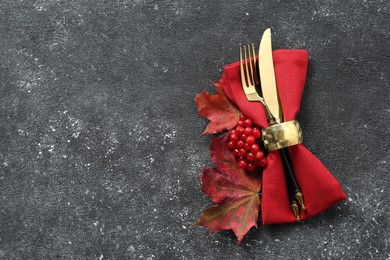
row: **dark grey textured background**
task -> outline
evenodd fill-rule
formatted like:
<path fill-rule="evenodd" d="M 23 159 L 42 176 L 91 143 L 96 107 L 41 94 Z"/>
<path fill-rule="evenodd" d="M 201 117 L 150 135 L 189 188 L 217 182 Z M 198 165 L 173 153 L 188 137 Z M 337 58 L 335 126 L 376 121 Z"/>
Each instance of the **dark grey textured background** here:
<path fill-rule="evenodd" d="M 0 7 L 0 259 L 390 259 L 389 137 L 390 133 L 390 5 L 388 1 L 223 1 L 73 0 L 2 0 Z M 197 112 L 193 99 L 204 87 L 213 90 L 208 80 L 219 80 L 222 66 L 236 60 L 238 47 L 241 43 L 258 42 L 262 30 L 272 26 L 274 48 L 306 48 L 311 55 L 306 87 L 299 118 L 305 133 L 305 143 L 323 162 L 341 183 L 349 199 L 315 218 L 300 224 L 267 226 L 251 230 L 240 247 L 236 249 L 236 239 L 229 230 L 211 236 L 204 228 L 189 228 L 204 208 L 212 204 L 202 195 L 197 174 L 210 162 L 208 152 L 210 137 L 198 137 L 208 122 L 195 116 Z"/>

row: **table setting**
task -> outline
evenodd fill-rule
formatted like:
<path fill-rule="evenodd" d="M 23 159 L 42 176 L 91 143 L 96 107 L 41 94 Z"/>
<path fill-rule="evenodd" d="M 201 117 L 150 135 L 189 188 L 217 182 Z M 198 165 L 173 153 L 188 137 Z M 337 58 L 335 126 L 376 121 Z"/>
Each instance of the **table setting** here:
<path fill-rule="evenodd" d="M 0 1 L 0 259 L 262 259 L 390 259 L 390 200 L 389 185 L 390 101 L 389 80 L 390 3 L 381 0 L 331 1 L 264 1 L 76 0 L 70 1 L 32 0 Z"/>
<path fill-rule="evenodd" d="M 220 106 L 221 111 L 227 107 L 236 105 L 232 114 L 236 114 L 235 127 L 231 130 L 232 120 L 223 114 L 219 118 L 215 118 L 220 111 L 215 108 L 214 100 L 205 92 L 196 96 L 195 101 L 198 107 L 200 116 L 210 119 L 210 124 L 204 132 L 216 135 L 224 130 L 230 131 L 218 140 L 214 136 L 210 150 L 212 160 L 217 164 L 217 168 L 205 168 L 202 177 L 202 190 L 210 199 L 219 204 L 205 210 L 200 219 L 194 224 L 207 227 L 212 233 L 218 230 L 232 229 L 238 238 L 239 244 L 252 225 L 257 227 L 257 218 L 261 207 L 261 217 L 263 225 L 297 222 L 314 216 L 347 198 L 339 184 L 321 162 L 302 145 L 303 135 L 301 127 L 295 119 L 299 109 L 305 81 L 309 54 L 304 50 L 272 50 L 271 29 L 267 28 L 261 39 L 258 55 L 256 55 L 254 44 L 240 47 L 240 58 L 238 63 L 230 64 L 224 67 L 224 73 L 218 85 L 218 95 L 227 97 L 233 104 Z M 258 146 L 262 146 L 267 153 L 267 157 L 255 155 L 263 153 Z M 267 162 L 255 162 L 256 156 Z M 216 148 L 217 144 L 225 148 L 226 152 L 221 152 L 222 148 Z M 229 148 L 232 153 L 222 156 L 218 153 L 229 153 Z M 260 133 L 256 135 L 252 134 L 255 129 Z M 253 139 L 262 136 L 261 141 Z M 247 172 L 250 177 L 244 177 Z M 250 189 L 255 184 L 255 189 Z"/>

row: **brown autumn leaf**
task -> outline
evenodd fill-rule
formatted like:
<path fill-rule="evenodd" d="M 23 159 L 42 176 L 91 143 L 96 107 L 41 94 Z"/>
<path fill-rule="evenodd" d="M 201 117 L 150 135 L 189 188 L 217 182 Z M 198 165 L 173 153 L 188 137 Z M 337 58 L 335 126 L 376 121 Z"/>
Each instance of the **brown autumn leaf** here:
<path fill-rule="evenodd" d="M 223 91 L 222 86 L 218 83 L 213 83 L 217 91 L 217 94 L 211 95 L 205 90 L 199 94 L 195 98 L 195 102 L 197 106 L 199 111 L 198 115 L 202 117 L 207 118 L 210 122 L 205 130 L 202 135 L 207 133 L 212 134 L 220 133 L 220 132 L 234 128 L 236 125 L 242 112 L 230 101 Z"/>
<path fill-rule="evenodd" d="M 219 203 L 204 210 L 200 218 L 194 225 L 198 225 L 206 227 L 212 233 L 222 230 L 230 229 L 234 232 L 238 239 L 238 244 L 241 242 L 244 236 L 253 226 L 257 227 L 258 214 L 260 207 L 260 203 L 259 192 L 261 187 L 260 174 L 252 175 L 245 173 L 245 171 L 238 167 L 238 163 L 227 146 L 228 136 L 227 134 L 219 138 L 213 137 L 212 143 L 210 149 L 212 161 L 216 163 L 216 168 L 205 168 L 202 174 L 202 190 L 208 198 L 217 203 Z"/>

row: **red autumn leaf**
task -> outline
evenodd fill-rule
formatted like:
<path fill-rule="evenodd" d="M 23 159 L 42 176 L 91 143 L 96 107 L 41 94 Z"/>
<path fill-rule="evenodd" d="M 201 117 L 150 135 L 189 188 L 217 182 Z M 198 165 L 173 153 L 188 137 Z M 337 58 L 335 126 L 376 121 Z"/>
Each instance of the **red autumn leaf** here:
<path fill-rule="evenodd" d="M 260 207 L 260 202 L 259 193 L 261 185 L 259 173 L 250 175 L 240 168 L 236 160 L 227 146 L 228 134 L 220 138 L 213 137 L 212 143 L 210 149 L 212 161 L 216 163 L 216 168 L 205 168 L 202 174 L 202 190 L 207 197 L 218 204 L 210 207 L 204 210 L 200 218 L 195 224 L 206 227 L 212 233 L 222 230 L 232 229 L 238 239 L 239 244 L 245 235 L 253 226 L 257 227 L 258 214 Z"/>
<path fill-rule="evenodd" d="M 195 98 L 195 102 L 197 106 L 199 111 L 198 115 L 202 117 L 207 118 L 210 122 L 205 130 L 202 135 L 207 133 L 214 134 L 218 133 L 223 131 L 232 129 L 237 123 L 242 112 L 231 102 L 225 94 L 220 84 L 214 82 L 214 85 L 217 91 L 217 94 L 211 95 L 205 90 L 199 94 Z"/>

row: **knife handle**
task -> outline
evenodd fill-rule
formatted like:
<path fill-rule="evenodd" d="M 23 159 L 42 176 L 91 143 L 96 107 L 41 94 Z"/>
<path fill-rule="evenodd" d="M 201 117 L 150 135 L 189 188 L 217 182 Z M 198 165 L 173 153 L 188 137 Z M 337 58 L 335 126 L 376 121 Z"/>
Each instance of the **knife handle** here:
<path fill-rule="evenodd" d="M 297 201 L 303 211 L 305 208 L 303 200 L 302 193 L 299 186 L 294 174 L 290 157 L 288 147 L 279 149 L 280 154 L 282 161 L 283 166 L 286 180 L 287 183 L 290 202 L 290 204 L 297 218 L 297 221 L 299 221 L 299 215 L 296 214 L 297 203 Z"/>
<path fill-rule="evenodd" d="M 288 147 L 279 149 L 284 169 L 286 179 L 288 184 L 290 184 L 291 188 L 295 195 L 296 192 L 300 192 L 300 189 L 296 180 L 295 175 L 292 168 L 289 153 Z"/>
<path fill-rule="evenodd" d="M 297 221 L 299 221 L 299 213 L 297 201 L 302 211 L 306 209 L 304 203 L 303 196 L 296 179 L 293 170 L 289 152 L 288 147 L 284 147 L 279 149 L 280 154 L 284 170 L 287 185 L 291 208 L 294 213 L 296 217 Z M 271 114 L 269 114 L 269 126 L 277 124 L 275 117 Z"/>

